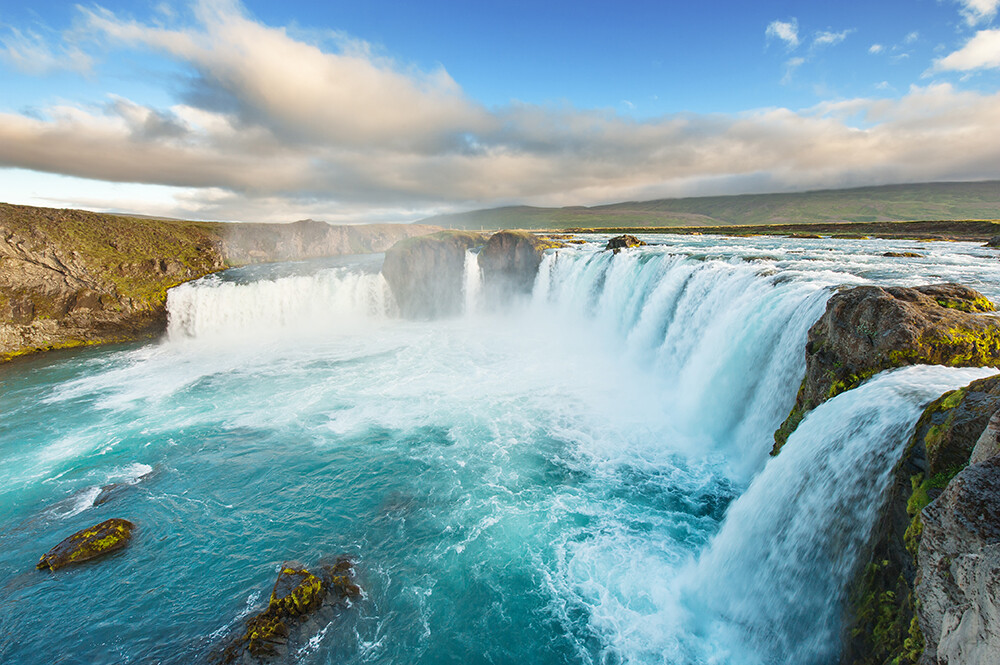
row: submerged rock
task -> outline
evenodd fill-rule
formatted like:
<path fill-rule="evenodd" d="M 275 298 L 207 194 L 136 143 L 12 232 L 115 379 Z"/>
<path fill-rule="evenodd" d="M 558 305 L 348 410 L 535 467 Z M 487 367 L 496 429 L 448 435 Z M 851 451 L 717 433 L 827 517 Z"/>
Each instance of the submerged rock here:
<path fill-rule="evenodd" d="M 889 251 L 882 254 L 883 257 L 894 258 L 923 258 L 924 255 L 914 252 L 910 251 L 900 252 Z"/>
<path fill-rule="evenodd" d="M 1000 659 L 1000 456 L 970 466 L 953 479 L 941 495 L 923 511 L 923 532 L 918 555 L 919 574 L 916 591 L 920 603 L 919 620 L 925 643 L 920 663 L 960 663 L 968 665 L 993 665 Z"/>
<path fill-rule="evenodd" d="M 646 243 L 633 235 L 625 234 L 610 239 L 606 245 L 605 250 L 612 250 L 616 254 L 622 249 L 633 247 L 646 245 Z"/>
<path fill-rule="evenodd" d="M 543 238 L 526 231 L 514 231 L 506 230 L 497 233 L 490 237 L 478 256 L 478 264 L 482 271 L 483 282 L 489 298 L 502 301 L 513 294 L 531 292 L 545 249 L 564 247 L 562 241 Z"/>
<path fill-rule="evenodd" d="M 483 245 L 487 239 L 484 234 L 462 231 L 444 231 L 425 236 L 410 238 L 396 243 L 386 252 L 382 272 L 393 293 L 401 314 L 408 318 L 434 318 L 454 315 L 462 312 L 466 254 L 469 250 Z"/>
<path fill-rule="evenodd" d="M 345 558 L 330 566 L 321 566 L 315 573 L 294 562 L 284 563 L 272 591 L 267 608 L 247 620 L 245 632 L 239 636 L 213 660 L 220 663 L 260 662 L 281 655 L 290 636 L 304 626 L 306 621 L 329 602 L 347 598 L 355 598 L 361 595 L 361 589 L 353 582 L 351 562 Z"/>
<path fill-rule="evenodd" d="M 80 531 L 66 538 L 41 557 L 35 568 L 55 570 L 64 566 L 83 562 L 123 548 L 130 542 L 135 524 L 123 519 L 113 518 L 91 527 Z"/>
<path fill-rule="evenodd" d="M 776 454 L 806 413 L 828 399 L 857 385 L 884 369 L 916 364 L 938 364 L 957 367 L 1000 365 L 1000 317 L 981 314 L 994 311 L 994 305 L 977 291 L 957 284 L 943 284 L 911 288 L 864 286 L 851 288 L 836 294 L 828 301 L 825 313 L 809 330 L 806 348 L 806 372 L 791 412 L 774 436 L 775 442 L 772 454 Z"/>

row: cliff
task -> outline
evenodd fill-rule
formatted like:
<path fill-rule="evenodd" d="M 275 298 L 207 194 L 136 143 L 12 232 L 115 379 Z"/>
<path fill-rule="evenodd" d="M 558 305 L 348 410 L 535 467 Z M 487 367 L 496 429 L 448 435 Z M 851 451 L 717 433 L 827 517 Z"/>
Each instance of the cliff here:
<path fill-rule="evenodd" d="M 402 315 L 408 318 L 435 318 L 454 315 L 463 311 L 468 251 L 477 252 L 475 268 L 480 271 L 485 298 L 494 306 L 502 305 L 515 295 L 530 293 L 545 250 L 565 246 L 559 240 L 522 231 L 503 231 L 490 235 L 475 232 L 450 230 L 399 242 L 387 251 L 382 273 L 391 288 Z"/>
<path fill-rule="evenodd" d="M 823 316 L 810 328 L 806 348 L 806 370 L 792 411 L 774 435 L 775 444 L 771 454 L 776 454 L 806 414 L 824 401 L 859 384 L 879 372 L 889 368 L 918 364 L 939 364 L 951 366 L 1000 366 L 1000 317 L 982 314 L 995 311 L 993 304 L 978 292 L 958 284 L 940 284 L 913 288 L 864 286 L 847 289 L 830 298 Z"/>
<path fill-rule="evenodd" d="M 302 259 L 341 254 L 383 251 L 398 239 L 429 232 L 433 228 L 414 225 L 336 226 L 309 221 L 286 225 L 232 224 L 149 219 L 85 212 L 0 204 L 0 361 L 45 350 L 143 338 L 161 333 L 166 323 L 166 289 L 230 266 L 263 262 Z"/>

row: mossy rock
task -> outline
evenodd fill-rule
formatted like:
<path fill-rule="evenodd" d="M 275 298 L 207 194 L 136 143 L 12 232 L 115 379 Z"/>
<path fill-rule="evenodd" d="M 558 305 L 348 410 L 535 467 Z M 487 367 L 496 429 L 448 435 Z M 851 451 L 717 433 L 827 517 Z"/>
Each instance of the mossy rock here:
<path fill-rule="evenodd" d="M 310 616 L 317 612 L 331 599 L 355 598 L 361 595 L 361 589 L 353 582 L 351 561 L 342 559 L 332 566 L 322 566 L 313 572 L 296 563 L 284 563 L 272 590 L 267 607 L 261 612 L 249 618 L 245 624 L 245 631 L 212 660 L 221 663 L 235 663 L 246 662 L 246 656 L 258 662 L 277 656 L 290 635 Z"/>
<path fill-rule="evenodd" d="M 646 243 L 633 235 L 628 234 L 624 234 L 612 238 L 608 240 L 605 250 L 610 250 L 617 254 L 620 250 L 628 248 L 647 245 Z"/>
<path fill-rule="evenodd" d="M 940 284 L 912 288 L 863 286 L 843 290 L 830 298 L 824 314 L 809 330 L 806 348 L 806 371 L 790 415 L 776 432 L 772 454 L 776 454 L 804 416 L 821 403 L 856 386 L 885 369 L 917 364 L 938 364 L 955 367 L 1000 366 L 1000 316 L 983 316 L 995 311 L 994 304 L 977 291 L 957 284 Z"/>
<path fill-rule="evenodd" d="M 49 569 L 53 571 L 68 565 L 81 563 L 110 553 L 123 548 L 130 542 L 135 525 L 125 519 L 113 518 L 99 524 L 77 532 L 62 541 L 43 556 L 36 565 L 37 570 Z"/>

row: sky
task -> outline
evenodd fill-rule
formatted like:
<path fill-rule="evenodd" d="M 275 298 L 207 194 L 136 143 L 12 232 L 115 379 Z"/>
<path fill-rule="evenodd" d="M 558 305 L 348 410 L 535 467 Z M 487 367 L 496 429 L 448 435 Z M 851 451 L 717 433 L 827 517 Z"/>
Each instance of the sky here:
<path fill-rule="evenodd" d="M 734 1 L 507 2 L 230 0 L 73 2 L 0 0 L 0 201 L 200 219 L 285 222 L 308 218 L 344 223 L 417 220 L 433 214 L 504 205 L 585 205 L 668 197 L 784 191 L 929 181 L 1000 179 L 1000 0 Z"/>

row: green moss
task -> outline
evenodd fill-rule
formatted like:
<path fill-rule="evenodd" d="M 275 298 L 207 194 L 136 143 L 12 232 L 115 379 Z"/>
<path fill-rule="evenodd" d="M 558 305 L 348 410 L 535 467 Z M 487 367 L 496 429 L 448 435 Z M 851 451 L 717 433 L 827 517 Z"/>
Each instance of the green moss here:
<path fill-rule="evenodd" d="M 786 442 L 791 433 L 794 432 L 804 417 L 805 411 L 797 405 L 792 410 L 789 415 L 774 434 L 774 444 L 770 453 L 771 456 L 776 456 L 780 451 Z"/>
<path fill-rule="evenodd" d="M 991 312 L 996 311 L 993 303 L 985 297 L 977 297 L 972 300 L 946 298 L 944 297 L 939 297 L 934 300 L 942 307 L 959 310 L 965 312 L 971 313 L 982 312 Z"/>
<path fill-rule="evenodd" d="M 134 525 L 128 521 L 114 518 L 77 532 L 62 541 L 40 558 L 35 568 L 55 570 L 64 566 L 83 562 L 124 547 L 130 541 Z"/>

